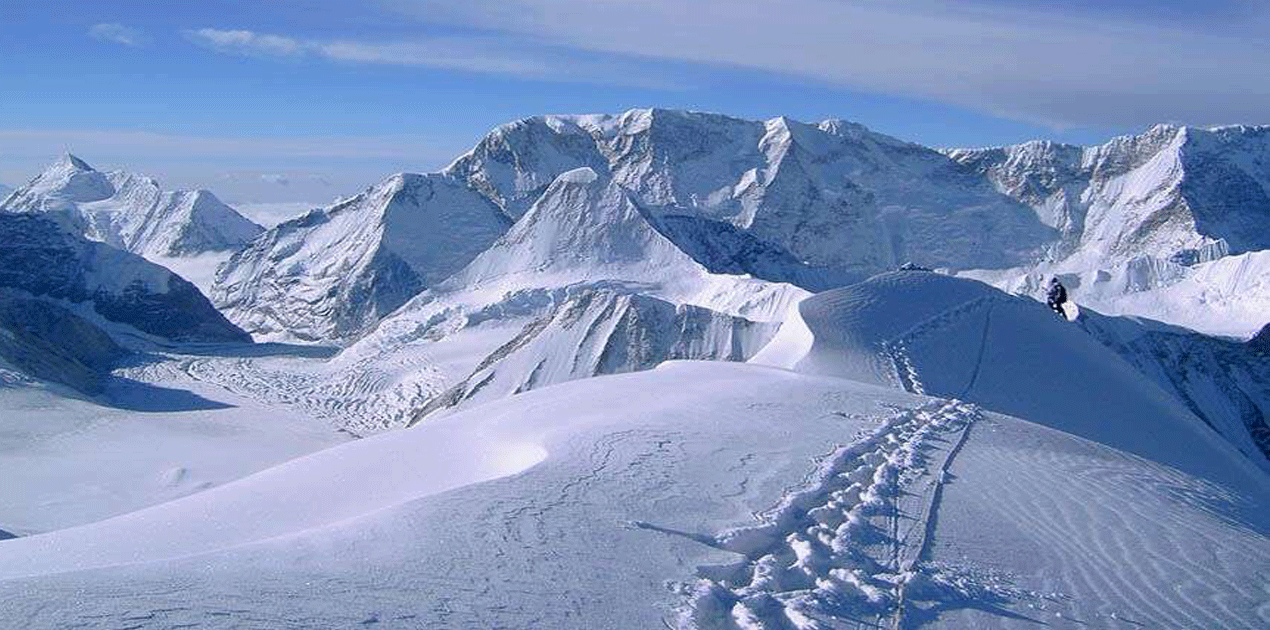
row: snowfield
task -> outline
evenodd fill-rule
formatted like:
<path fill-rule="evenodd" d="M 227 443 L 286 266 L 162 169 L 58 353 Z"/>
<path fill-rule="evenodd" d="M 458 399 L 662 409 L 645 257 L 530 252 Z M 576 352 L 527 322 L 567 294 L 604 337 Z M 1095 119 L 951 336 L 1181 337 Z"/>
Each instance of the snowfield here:
<path fill-rule="evenodd" d="M 1263 572 L 1270 563 L 1270 486 L 1260 453 L 1244 454 L 1107 348 L 1035 303 L 1002 294 L 978 282 L 908 271 L 805 300 L 802 324 L 783 330 L 756 360 L 781 354 L 796 369 L 726 362 L 669 362 L 649 371 L 576 380 L 478 404 L 398 430 L 322 450 L 189 496 L 99 521 L 0 543 L 0 612 L 25 627 L 319 626 L 454 627 L 836 628 L 841 627 L 1102 627 L 1259 628 L 1270 622 Z"/>
<path fill-rule="evenodd" d="M 1259 627 L 1268 621 L 1263 581 L 1257 577 L 1268 561 L 1265 477 L 1250 477 L 1228 459 L 1221 480 L 1202 477 L 1078 437 L 961 403 L 929 399 L 871 385 L 738 363 L 670 363 L 650 372 L 581 380 L 484 405 L 415 428 L 348 443 L 173 502 L 85 526 L 5 542 L 0 549 L 0 606 L 14 622 L 29 627 L 203 624 L 212 627 L 311 625 L 334 627 L 374 621 L 388 627 L 740 627 L 835 627 L 860 623 L 978 627 L 1035 626 Z M 75 592 L 75 607 L 59 606 Z"/>

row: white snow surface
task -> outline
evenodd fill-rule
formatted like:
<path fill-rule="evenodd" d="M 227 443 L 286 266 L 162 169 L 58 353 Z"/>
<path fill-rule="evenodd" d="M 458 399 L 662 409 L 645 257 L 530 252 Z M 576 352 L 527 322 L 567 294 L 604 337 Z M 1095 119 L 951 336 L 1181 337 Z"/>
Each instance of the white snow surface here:
<path fill-rule="evenodd" d="M 387 627 L 835 627 L 856 622 L 889 626 L 936 622 L 941 627 L 1012 627 L 1138 624 L 1147 626 L 1256 628 L 1268 621 L 1258 573 L 1268 560 L 1265 474 L 1240 467 L 1235 457 L 1212 460 L 1204 473 L 1172 466 L 1066 432 L 961 404 L 846 380 L 741 364 L 676 361 L 646 372 L 581 380 L 482 405 L 407 429 L 345 444 L 182 499 L 91 524 L 0 543 L 0 611 L 26 627 L 202 624 L 208 627 L 377 624 Z M 1161 418 L 1160 432 L 1138 434 L 1139 445 L 1174 440 L 1205 453 L 1221 454 L 1222 442 L 1194 441 Z M 53 605 L 75 592 L 74 606 Z"/>
<path fill-rule="evenodd" d="M 81 525 L 182 497 L 349 439 L 329 426 L 295 411 L 261 403 L 192 377 L 184 370 L 193 359 L 212 360 L 208 357 L 144 355 L 130 360 L 134 365 L 119 370 L 100 396 L 90 399 L 61 386 L 39 382 L 0 367 L 0 413 L 4 429 L 0 434 L 0 467 L 7 471 L 0 485 L 0 529 L 22 536 Z"/>
<path fill-rule="evenodd" d="M 541 116 L 502 126 L 439 175 L 395 175 L 362 194 L 269 229 L 219 267 L 212 295 L 236 322 L 263 338 L 341 343 L 343 349 L 282 346 L 155 346 L 121 366 L 103 397 L 90 401 L 0 367 L 0 467 L 1 538 L 0 585 L 0 626 L 37 628 L 486 627 L 745 629 L 1105 627 L 1262 628 L 1270 625 L 1270 464 L 1259 441 L 1270 399 L 1255 351 L 1157 322 L 1104 316 L 1096 310 L 1153 316 L 1239 337 L 1259 328 L 1266 303 L 1264 227 L 1241 207 L 1261 207 L 1267 128 L 1161 128 L 1089 149 L 1044 143 L 942 154 L 843 122 L 751 121 L 688 112 L 634 110 L 618 116 Z M 913 258 L 991 283 L 926 271 L 899 271 L 820 293 L 742 273 L 722 273 L 683 235 L 740 243 L 768 263 L 864 273 Z M 119 183 L 68 156 L 28 186 L 28 196 L 84 208 L 116 193 Z M 1059 274 L 1081 307 L 1070 322 L 1026 296 Z M 194 276 L 216 260 L 184 257 Z M 343 443 L 336 427 L 365 438 Z"/>

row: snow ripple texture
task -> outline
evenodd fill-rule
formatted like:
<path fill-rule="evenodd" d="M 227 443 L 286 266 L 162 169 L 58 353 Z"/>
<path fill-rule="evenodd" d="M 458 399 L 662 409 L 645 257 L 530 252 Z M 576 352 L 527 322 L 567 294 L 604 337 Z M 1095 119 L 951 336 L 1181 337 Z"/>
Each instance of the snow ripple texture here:
<path fill-rule="evenodd" d="M 688 599 L 677 622 L 680 629 L 822 629 L 865 618 L 902 625 L 905 601 L 910 598 L 966 597 L 972 589 L 979 598 L 987 586 L 921 564 L 949 466 L 981 413 L 976 406 L 953 400 L 938 400 L 916 409 L 898 411 L 869 435 L 826 456 L 805 487 L 789 493 L 754 526 L 725 531 L 709 543 L 745 556 L 743 563 L 699 568 L 697 583 L 685 589 Z"/>

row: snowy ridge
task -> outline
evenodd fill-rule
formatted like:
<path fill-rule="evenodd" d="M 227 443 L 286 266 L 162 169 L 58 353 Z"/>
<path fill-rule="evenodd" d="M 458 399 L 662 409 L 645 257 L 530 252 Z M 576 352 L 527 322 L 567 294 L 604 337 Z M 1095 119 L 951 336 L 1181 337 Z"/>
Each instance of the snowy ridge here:
<path fill-rule="evenodd" d="M 645 295 L 616 292 L 608 288 L 573 289 L 545 315 L 527 324 L 520 333 L 485 357 L 465 379 L 419 409 L 412 424 L 441 409 L 489 401 L 567 380 L 649 369 L 665 361 L 686 359 L 745 361 L 767 342 L 777 325 L 770 323 L 758 323 L 691 305 L 677 305 Z"/>
<path fill-rule="evenodd" d="M 234 256 L 218 271 L 211 297 L 221 310 L 261 340 L 287 340 L 345 342 L 359 336 L 414 295 L 460 269 L 504 232 L 509 224 L 496 207 L 462 185 L 440 175 L 397 174 L 357 196 L 270 229 Z"/>
<path fill-rule="evenodd" d="M 1045 223 L 1061 230 L 1066 237 L 1058 251 L 1063 255 L 1094 256 L 1106 265 L 1143 254 L 1166 258 L 1223 239 L 1234 253 L 1270 248 L 1270 242 L 1265 237 L 1265 209 L 1270 207 L 1270 174 L 1266 160 L 1270 150 L 1270 127 L 1222 127 L 1210 129 L 1157 125 L 1143 134 L 1118 137 L 1105 144 L 1086 148 L 1043 142 L 980 150 L 960 149 L 946 152 L 951 158 L 987 176 L 1001 191 L 1038 209 Z"/>
<path fill-rule="evenodd" d="M 704 113 L 652 109 L 632 110 L 617 116 L 550 116 L 530 118 L 499 127 L 446 170 L 489 196 L 513 217 L 526 212 L 558 174 L 583 166 L 612 177 L 655 216 L 683 215 L 740 229 L 810 267 L 875 272 L 909 259 L 959 268 L 1007 266 L 1020 263 L 1050 238 L 1050 230 L 1036 220 L 1031 210 L 996 192 L 989 184 L 937 152 L 836 120 L 813 126 L 783 118 L 757 122 Z"/>
<path fill-rule="evenodd" d="M 1258 376 L 1238 376 L 1240 370 L 1256 370 L 1246 357 L 1229 361 L 1244 366 L 1227 373 L 1204 374 L 1194 369 L 1178 370 L 1186 351 L 1173 350 L 1161 356 L 1164 346 L 1148 345 L 1118 352 L 1106 346 L 1111 332 L 1095 337 L 1062 320 L 1032 301 L 1003 294 L 982 283 L 925 272 L 896 272 L 850 287 L 818 294 L 802 302 L 799 310 L 815 339 L 808 353 L 794 363 L 796 369 L 851 378 L 933 395 L 969 400 L 991 410 L 1015 415 L 1184 469 L 1210 471 L 1217 460 L 1234 455 L 1246 468 L 1270 470 L 1270 462 L 1256 444 L 1266 425 L 1259 411 L 1233 412 L 1222 406 L 1244 404 L 1251 393 L 1255 400 L 1265 401 Z M 1139 432 L 1190 436 L 1194 446 L 1181 453 L 1167 444 L 1144 443 L 1135 434 Z M 1212 400 L 1193 411 L 1188 406 L 1199 391 L 1224 391 L 1225 401 Z M 1129 362 L 1144 365 L 1158 355 L 1156 371 L 1143 372 Z M 1194 386 L 1160 388 L 1162 383 L 1196 381 Z M 1201 443 L 1215 450 L 1201 457 Z M 1114 331 L 1116 324 L 1108 319 L 1103 328 Z M 1131 336 L 1127 322 L 1121 335 Z M 1020 388 L 1032 393 L 1019 397 Z"/>
<path fill-rule="evenodd" d="M 647 368 L 672 358 L 745 360 L 759 349 L 781 317 L 808 292 L 791 285 L 764 281 L 746 276 L 711 273 L 672 244 L 621 185 L 585 168 L 562 175 L 510 229 L 454 276 L 414 297 L 333 360 L 335 378 L 366 385 L 353 399 L 393 400 L 390 405 L 379 405 L 373 418 L 356 413 L 340 422 L 357 432 L 379 430 L 467 401 L 485 400 L 568 379 Z M 342 385 L 329 382 L 326 387 L 346 391 Z"/>
<path fill-rule="evenodd" d="M 12 193 L 0 206 L 0 211 L 45 213 L 75 233 L 153 259 L 157 257 L 182 257 L 212 252 L 224 252 L 237 249 L 258 235 L 263 229 L 221 202 L 209 191 L 163 191 L 154 179 L 119 171 L 101 173 L 76 156 L 66 154 L 26 185 Z"/>
<path fill-rule="evenodd" d="M 1063 278 L 1074 298 L 1106 312 L 1154 317 L 1214 334 L 1249 336 L 1264 323 L 1264 307 L 1270 295 L 1264 286 L 1249 286 L 1235 294 L 1224 289 L 1247 275 L 1236 268 L 1249 264 L 1255 254 L 1270 247 L 1266 236 L 1270 221 L 1270 127 L 1235 126 L 1206 129 L 1159 125 L 1142 134 L 1117 138 L 1103 145 L 1085 148 L 1038 141 L 1002 148 L 947 151 L 951 158 L 986 176 L 1005 194 L 1035 208 L 1042 220 L 1063 235 L 1043 261 L 1011 271 L 979 271 L 968 274 L 1010 291 L 1032 294 L 1053 274 Z"/>

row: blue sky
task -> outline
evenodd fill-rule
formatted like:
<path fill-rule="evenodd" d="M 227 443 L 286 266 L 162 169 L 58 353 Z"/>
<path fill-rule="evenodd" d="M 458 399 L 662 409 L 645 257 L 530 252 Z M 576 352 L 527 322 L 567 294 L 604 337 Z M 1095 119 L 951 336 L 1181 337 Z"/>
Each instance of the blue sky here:
<path fill-rule="evenodd" d="M 939 146 L 1002 144 L 1040 137 L 1087 144 L 1164 121 L 1192 124 L 1270 123 L 1270 11 L 1265 2 L 1164 0 L 749 0 L 513 0 L 211 1 L 201 2 L 8 0 L 0 44 L 0 183 L 19 185 L 62 151 L 71 150 L 100 168 L 123 168 L 153 174 L 170 186 L 211 188 L 229 201 L 328 201 L 397 171 L 438 169 L 499 123 L 534 114 L 609 112 L 648 106 L 699 109 L 755 118 L 785 115 L 804 120 L 842 117 L 906 139 Z"/>

